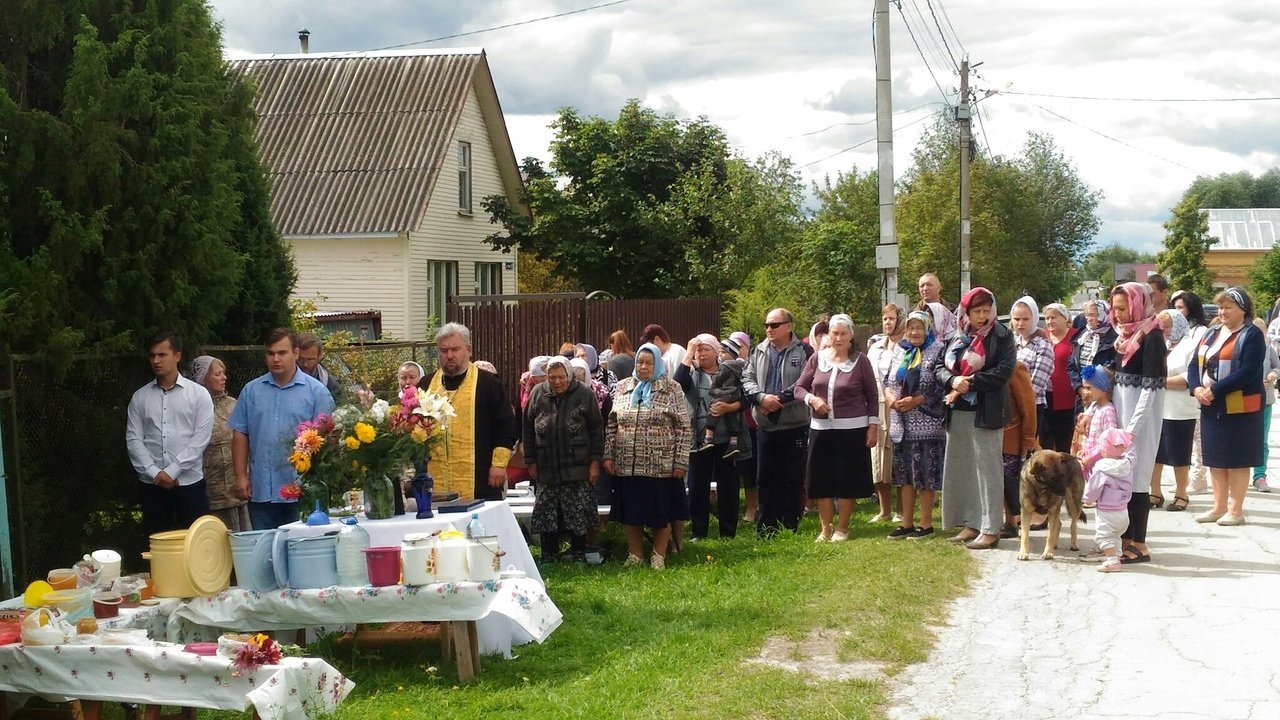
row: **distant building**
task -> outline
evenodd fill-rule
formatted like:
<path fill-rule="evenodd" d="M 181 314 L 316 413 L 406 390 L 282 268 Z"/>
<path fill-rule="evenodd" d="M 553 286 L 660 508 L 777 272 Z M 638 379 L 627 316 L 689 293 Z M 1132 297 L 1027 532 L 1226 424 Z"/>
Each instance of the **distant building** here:
<path fill-rule="evenodd" d="M 307 300 L 323 294 L 318 316 L 366 338 L 387 334 L 402 339 L 424 339 L 430 322 L 444 320 L 447 297 L 459 294 L 492 294 L 516 291 L 516 255 L 496 252 L 483 240 L 495 231 L 480 203 L 488 195 L 505 195 L 512 207 L 526 211 L 520 200 L 522 181 L 484 51 L 450 50 L 247 56 L 230 59 L 231 70 L 250 79 L 256 87 L 257 140 L 271 183 L 271 214 L 278 230 L 291 247 L 300 273 L 294 296 Z"/>
<path fill-rule="evenodd" d="M 1156 273 L 1156 267 L 1154 263 L 1123 263 L 1114 266 L 1113 275 L 1113 285 L 1130 281 L 1145 282 L 1149 276 Z"/>
<path fill-rule="evenodd" d="M 1280 209 L 1205 209 L 1208 215 L 1209 235 L 1218 241 L 1206 252 L 1205 265 L 1215 276 L 1214 286 L 1223 288 L 1234 285 L 1248 286 L 1248 270 L 1268 251 L 1275 246 L 1277 230 L 1280 225 Z"/>

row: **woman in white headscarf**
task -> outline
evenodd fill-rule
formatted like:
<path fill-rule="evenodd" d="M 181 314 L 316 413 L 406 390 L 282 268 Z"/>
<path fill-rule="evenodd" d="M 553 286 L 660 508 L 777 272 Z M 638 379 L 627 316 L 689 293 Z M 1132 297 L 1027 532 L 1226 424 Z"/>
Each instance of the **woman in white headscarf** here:
<path fill-rule="evenodd" d="M 227 377 L 225 364 L 219 359 L 203 354 L 192 361 L 190 369 L 192 379 L 206 388 L 212 397 L 214 405 L 214 422 L 209 442 L 203 456 L 203 467 L 206 490 L 210 511 L 217 516 L 234 532 L 247 531 L 252 529 L 246 500 L 234 494 L 235 476 L 231 453 L 232 432 L 227 425 L 227 421 L 236 404 L 236 399 L 226 393 Z"/>
<path fill-rule="evenodd" d="M 1150 482 L 1151 495 L 1154 503 L 1157 497 L 1162 504 L 1161 478 L 1166 465 L 1173 469 L 1175 480 L 1174 497 L 1166 509 L 1174 512 L 1185 511 L 1189 505 L 1188 488 L 1193 443 L 1197 421 L 1200 415 L 1200 403 L 1190 394 L 1187 383 L 1187 371 L 1197 347 L 1208 329 L 1201 325 L 1192 330 L 1186 317 L 1176 309 L 1165 309 L 1156 314 L 1168 347 L 1165 386 L 1160 392 L 1163 399 L 1163 408 L 1161 434 Z"/>

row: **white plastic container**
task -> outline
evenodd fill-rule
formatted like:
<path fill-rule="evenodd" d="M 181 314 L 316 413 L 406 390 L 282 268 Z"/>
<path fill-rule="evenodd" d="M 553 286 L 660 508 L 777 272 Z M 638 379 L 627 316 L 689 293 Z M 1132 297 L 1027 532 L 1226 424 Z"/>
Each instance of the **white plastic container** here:
<path fill-rule="evenodd" d="M 363 550 L 371 545 L 369 533 L 358 524 L 354 525 L 344 525 L 338 536 L 336 558 L 339 584 L 344 587 L 364 587 L 369 585 L 367 562 Z"/>
<path fill-rule="evenodd" d="M 435 534 L 421 533 L 404 535 L 401 550 L 401 558 L 404 585 L 424 585 L 436 582 L 435 575 L 438 538 Z"/>

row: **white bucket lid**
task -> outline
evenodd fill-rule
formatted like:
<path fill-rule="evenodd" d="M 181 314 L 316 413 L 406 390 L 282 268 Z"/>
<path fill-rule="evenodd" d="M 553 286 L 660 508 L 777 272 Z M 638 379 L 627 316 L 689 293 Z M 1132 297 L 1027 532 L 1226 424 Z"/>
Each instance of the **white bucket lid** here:
<path fill-rule="evenodd" d="M 101 549 L 92 552 L 91 555 L 92 560 L 100 565 L 117 564 L 121 563 L 121 556 L 117 551 L 109 549 Z"/>

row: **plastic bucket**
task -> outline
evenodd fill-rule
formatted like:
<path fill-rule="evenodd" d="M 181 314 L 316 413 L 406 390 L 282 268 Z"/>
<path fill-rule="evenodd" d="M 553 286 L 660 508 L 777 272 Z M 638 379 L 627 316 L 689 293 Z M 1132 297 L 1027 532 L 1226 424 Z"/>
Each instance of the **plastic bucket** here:
<path fill-rule="evenodd" d="M 271 564 L 272 546 L 277 529 L 235 532 L 229 535 L 237 586 L 251 591 L 266 592 L 276 589 L 278 585 Z"/>
<path fill-rule="evenodd" d="M 150 536 L 151 553 L 144 553 L 144 558 L 151 560 L 151 572 L 155 597 L 192 598 L 198 594 L 192 586 L 188 576 L 184 553 L 184 547 L 188 530 L 173 530 L 154 534 Z"/>
<path fill-rule="evenodd" d="M 109 549 L 100 549 L 91 553 L 92 560 L 99 569 L 98 584 L 109 584 L 120 577 L 122 556 L 116 551 Z"/>
<path fill-rule="evenodd" d="M 54 590 L 62 590 L 73 589 L 77 587 L 77 574 L 75 570 L 71 568 L 58 568 L 50 571 L 47 576 L 48 582 Z"/>
<path fill-rule="evenodd" d="M 382 587 L 399 584 L 400 574 L 400 560 L 401 550 L 399 546 L 377 546 L 363 549 L 366 561 L 370 586 Z"/>
<path fill-rule="evenodd" d="M 501 571 L 501 559 L 503 555 L 496 536 L 482 536 L 468 542 L 467 549 L 468 579 L 475 582 L 485 582 L 498 579 Z"/>
<path fill-rule="evenodd" d="M 322 535 L 288 540 L 288 573 L 289 587 L 297 589 L 310 589 L 330 587 L 338 584 L 336 561 L 336 535 Z"/>

